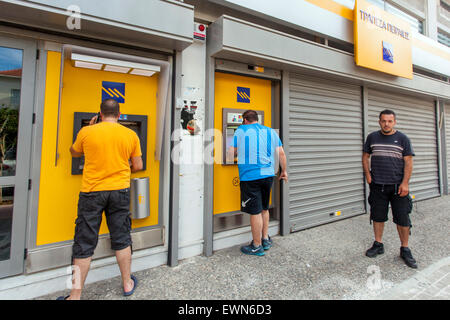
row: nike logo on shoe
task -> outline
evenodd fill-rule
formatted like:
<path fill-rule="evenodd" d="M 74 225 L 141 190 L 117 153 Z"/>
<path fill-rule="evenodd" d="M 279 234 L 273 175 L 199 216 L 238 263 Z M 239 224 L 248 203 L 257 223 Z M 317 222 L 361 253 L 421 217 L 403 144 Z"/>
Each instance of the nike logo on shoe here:
<path fill-rule="evenodd" d="M 247 203 L 252 199 L 250 197 L 248 200 L 244 202 L 243 200 L 241 204 L 242 206 L 243 207 L 245 208 Z"/>

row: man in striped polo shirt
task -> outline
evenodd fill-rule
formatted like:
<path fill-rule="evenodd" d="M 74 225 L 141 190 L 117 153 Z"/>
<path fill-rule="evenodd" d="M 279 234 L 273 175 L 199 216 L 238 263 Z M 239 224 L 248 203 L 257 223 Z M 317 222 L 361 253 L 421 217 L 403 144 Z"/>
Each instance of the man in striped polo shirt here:
<path fill-rule="evenodd" d="M 370 218 L 373 224 L 375 240 L 371 248 L 366 251 L 366 256 L 373 257 L 384 253 L 384 247 L 382 239 L 384 224 L 388 219 L 389 204 L 391 204 L 393 218 L 393 222 L 397 225 L 397 229 L 401 243 L 400 256 L 410 268 L 417 268 L 417 264 L 408 246 L 409 234 L 411 226 L 411 221 L 409 215 L 412 209 L 412 201 L 409 195 L 409 180 L 412 173 L 414 153 L 409 138 L 404 134 L 394 128 L 396 124 L 396 114 L 391 110 L 383 110 L 379 116 L 379 123 L 381 130 L 369 134 L 364 145 L 362 161 L 365 177 L 370 187 L 370 192 L 368 201 L 370 205 Z"/>

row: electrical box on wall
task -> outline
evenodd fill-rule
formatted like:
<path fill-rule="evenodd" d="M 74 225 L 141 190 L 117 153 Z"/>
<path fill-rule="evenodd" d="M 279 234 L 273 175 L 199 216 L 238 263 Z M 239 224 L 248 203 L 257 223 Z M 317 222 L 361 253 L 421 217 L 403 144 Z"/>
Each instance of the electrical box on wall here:
<path fill-rule="evenodd" d="M 206 25 L 204 24 L 198 23 L 194 23 L 194 39 L 205 41 L 206 39 Z"/>

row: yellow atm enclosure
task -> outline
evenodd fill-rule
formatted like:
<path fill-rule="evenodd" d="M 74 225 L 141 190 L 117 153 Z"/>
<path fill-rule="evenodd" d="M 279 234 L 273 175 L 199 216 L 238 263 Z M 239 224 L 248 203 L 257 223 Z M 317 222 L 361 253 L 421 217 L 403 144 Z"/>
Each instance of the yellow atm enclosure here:
<path fill-rule="evenodd" d="M 39 201 L 36 242 L 38 246 L 73 240 L 77 210 L 78 195 L 81 187 L 81 170 L 80 163 L 74 165 L 69 150 L 79 129 L 94 115 L 99 112 L 101 102 L 105 96 L 120 98 L 120 110 L 123 115 L 120 122 L 136 131 L 141 139 L 141 146 L 144 153 L 145 170 L 132 174 L 132 178 L 150 177 L 150 217 L 131 221 L 133 230 L 140 228 L 158 227 L 160 223 L 158 206 L 159 198 L 160 162 L 155 159 L 157 108 L 158 72 L 151 76 L 144 76 L 76 67 L 71 59 L 66 57 L 62 59 L 60 52 L 49 52 L 47 58 L 47 74 L 41 164 L 41 176 L 39 184 Z M 109 234 L 104 218 L 100 230 L 100 235 Z M 61 87 L 60 82 L 61 70 L 63 71 Z M 60 91 L 60 106 L 58 100 L 58 91 Z M 64 65 L 61 69 L 61 61 Z"/>
<path fill-rule="evenodd" d="M 245 222 L 246 216 L 241 214 L 240 209 L 240 197 L 239 176 L 238 167 L 236 163 L 227 164 L 226 157 L 226 151 L 232 140 L 235 131 L 242 122 L 242 113 L 247 110 L 251 109 L 257 111 L 259 116 L 259 122 L 264 125 L 270 127 L 272 119 L 272 87 L 271 80 L 261 79 L 252 77 L 216 72 L 215 75 L 215 119 L 214 123 L 216 131 L 214 142 L 215 161 L 214 166 L 214 186 L 213 213 L 215 217 L 215 231 L 223 230 L 225 227 L 221 226 L 220 217 L 234 216 L 234 227 L 242 226 Z"/>

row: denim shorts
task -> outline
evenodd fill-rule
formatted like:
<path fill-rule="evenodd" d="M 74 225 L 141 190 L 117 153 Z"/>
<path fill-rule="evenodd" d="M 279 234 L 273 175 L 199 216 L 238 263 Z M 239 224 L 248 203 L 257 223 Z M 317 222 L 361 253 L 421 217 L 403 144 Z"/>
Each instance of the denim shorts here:
<path fill-rule="evenodd" d="M 412 212 L 412 200 L 409 194 L 403 197 L 398 196 L 398 185 L 380 185 L 372 183 L 370 185 L 370 192 L 368 200 L 370 207 L 370 219 L 376 222 L 386 222 L 388 219 L 389 203 L 391 206 L 394 223 L 400 226 L 407 227 L 411 227 L 411 222 L 409 214 Z"/>
<path fill-rule="evenodd" d="M 88 193 L 80 192 L 78 204 L 78 215 L 76 222 L 74 241 L 72 252 L 72 258 L 87 258 L 93 255 L 98 242 L 98 235 L 102 219 L 102 213 L 105 212 L 106 221 L 110 234 L 112 250 L 121 250 L 126 248 L 132 244 L 131 235 L 131 219 L 129 210 L 130 202 L 130 195 L 129 188 L 119 190 L 91 192 Z"/>

